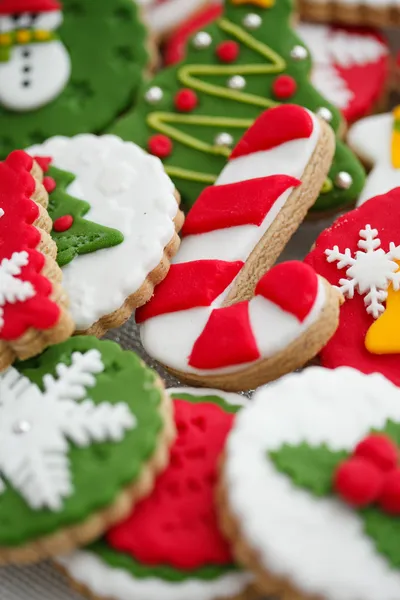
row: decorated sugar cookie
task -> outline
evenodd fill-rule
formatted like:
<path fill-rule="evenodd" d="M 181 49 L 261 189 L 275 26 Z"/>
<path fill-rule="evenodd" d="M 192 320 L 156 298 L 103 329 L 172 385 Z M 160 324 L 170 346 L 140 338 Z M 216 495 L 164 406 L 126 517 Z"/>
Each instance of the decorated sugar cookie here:
<path fill-rule="evenodd" d="M 49 235 L 52 224 L 47 212 L 48 198 L 45 188 L 46 181 L 40 168 L 31 157 L 22 151 L 15 151 L 0 163 L 0 357 L 0 371 L 6 368 L 17 358 L 25 359 L 39 353 L 49 345 L 65 340 L 72 334 L 74 327 L 73 322 L 67 310 L 68 300 L 60 282 L 62 277 L 61 272 L 55 261 L 56 255 L 56 247 Z"/>
<path fill-rule="evenodd" d="M 143 6 L 147 23 L 152 31 L 159 36 L 164 36 L 169 34 L 175 30 L 178 26 L 189 18 L 207 4 L 209 4 L 209 0 L 192 0 L 188 3 L 187 0 L 137 0 L 138 4 Z M 214 0 L 214 4 L 219 4 L 221 0 Z"/>
<path fill-rule="evenodd" d="M 147 352 L 183 381 L 230 390 L 251 389 L 305 363 L 326 343 L 336 329 L 339 295 L 309 267 L 299 262 L 283 263 L 270 269 L 291 236 L 298 227 L 316 196 L 329 166 L 333 150 L 333 132 L 324 122 L 305 109 L 294 105 L 283 105 L 263 113 L 238 144 L 214 186 L 205 189 L 189 213 L 183 229 L 183 242 L 166 278 L 158 287 L 149 303 L 136 312 L 136 321 L 141 324 L 141 340 Z"/>
<path fill-rule="evenodd" d="M 228 438 L 221 475 L 218 504 L 220 523 L 241 563 L 255 574 L 258 585 L 268 597 L 331 600 L 392 600 L 400 596 L 399 547 L 400 506 L 399 477 L 400 390 L 379 374 L 365 375 L 349 368 L 330 370 L 314 367 L 297 374 L 291 374 L 258 392 L 249 406 L 238 415 Z"/>
<path fill-rule="evenodd" d="M 134 354 L 122 350 L 113 342 L 101 342 L 91 337 L 78 337 L 51 348 L 38 357 L 10 368 L 0 376 L 0 392 L 2 397 L 0 427 L 0 563 L 21 563 L 34 562 L 89 542 L 101 535 L 107 527 L 126 516 L 133 503 L 151 491 L 155 474 L 166 466 L 167 451 L 174 432 L 169 397 L 164 393 L 160 379 Z"/>
<path fill-rule="evenodd" d="M 274 2 L 267 0 L 226 0 L 223 17 L 196 32 L 190 39 L 187 55 L 183 61 L 159 72 L 153 79 L 142 86 L 135 108 L 111 127 L 111 131 L 124 139 L 133 140 L 163 160 L 167 173 L 171 176 L 185 203 L 190 207 L 206 186 L 214 183 L 227 161 L 234 147 L 245 131 L 264 110 L 285 103 L 302 105 L 315 112 L 329 123 L 337 133 L 343 132 L 340 112 L 318 93 L 309 81 L 312 66 L 309 52 L 289 26 L 293 10 L 293 0 Z M 316 214 L 326 210 L 336 210 L 355 200 L 362 188 L 364 176 L 361 166 L 349 149 L 338 140 L 334 161 L 321 194 L 313 209 Z"/>
<path fill-rule="evenodd" d="M 0 0 L 0 159 L 16 148 L 23 148 L 42 141 L 55 134 L 71 135 L 90 131 L 99 132 L 110 124 L 131 102 L 148 61 L 145 29 L 140 21 L 135 3 L 130 0 L 86 0 L 78 4 L 73 0 L 7 0 Z"/>
<path fill-rule="evenodd" d="M 214 505 L 214 491 L 219 457 L 224 449 L 225 441 L 244 398 L 240 396 L 209 389 L 201 390 L 183 388 L 168 390 L 174 401 L 175 422 L 178 432 L 176 441 L 172 447 L 170 464 L 158 479 L 151 495 L 140 503 L 129 517 L 108 531 L 103 539 L 84 549 L 59 559 L 59 563 L 72 582 L 91 598 L 154 600 L 210 600 L 241 597 L 251 582 L 251 576 L 238 568 L 233 562 L 229 547 L 218 530 Z"/>
<path fill-rule="evenodd" d="M 363 161 L 372 168 L 367 178 L 366 184 L 358 200 L 358 206 L 376 195 L 385 193 L 400 185 L 400 107 L 396 107 L 391 113 L 372 116 L 362 120 L 353 125 L 348 134 L 348 142 Z"/>
<path fill-rule="evenodd" d="M 301 16 L 307 19 L 328 22 L 334 22 L 345 23 L 353 25 L 368 25 L 386 27 L 400 26 L 400 4 L 399 0 L 299 0 L 299 9 Z"/>
<path fill-rule="evenodd" d="M 40 155 L 42 163 L 52 181 L 49 210 L 53 222 L 52 236 L 58 247 L 58 260 L 63 269 L 63 282 L 70 299 L 71 311 L 77 330 L 101 336 L 107 329 L 123 324 L 135 308 L 145 303 L 153 293 L 154 286 L 164 278 L 169 268 L 169 261 L 178 249 L 179 239 L 176 232 L 182 227 L 183 216 L 178 207 L 178 196 L 160 161 L 132 143 L 125 142 L 114 136 L 96 136 L 89 134 L 82 134 L 73 138 L 55 137 L 42 144 L 30 148 L 29 152 L 34 156 Z"/>
<path fill-rule="evenodd" d="M 311 52 L 313 63 L 311 78 L 314 86 L 328 100 L 341 110 L 347 121 L 352 121 L 371 113 L 385 94 L 389 75 L 389 59 L 387 43 L 373 30 L 359 31 L 316 24 L 302 23 L 295 30 Z M 212 5 L 186 21 L 181 26 L 168 41 L 164 54 L 166 63 L 170 65 L 182 60 L 186 54 L 189 38 L 196 32 L 221 16 L 223 9 L 221 5 Z"/>
<path fill-rule="evenodd" d="M 374 198 L 340 218 L 319 236 L 313 250 L 304 261 L 331 283 L 339 288 L 345 299 L 340 311 L 339 327 L 333 337 L 322 350 L 320 355 L 322 364 L 331 369 L 345 364 L 366 373 L 379 372 L 400 386 L 400 345 L 399 341 L 400 279 L 400 187 L 388 193 Z"/>

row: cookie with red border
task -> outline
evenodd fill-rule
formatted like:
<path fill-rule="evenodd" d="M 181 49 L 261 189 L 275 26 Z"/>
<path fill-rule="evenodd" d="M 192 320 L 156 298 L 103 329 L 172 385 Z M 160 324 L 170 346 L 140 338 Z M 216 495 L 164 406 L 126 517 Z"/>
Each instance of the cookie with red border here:
<path fill-rule="evenodd" d="M 218 512 L 222 529 L 230 541 L 237 560 L 255 575 L 257 587 L 268 597 L 302 600 L 376 600 L 393 600 L 400 595 L 399 553 L 400 501 L 399 486 L 400 390 L 379 374 L 365 375 L 349 367 L 334 370 L 312 367 L 300 373 L 291 374 L 257 392 L 251 403 L 240 412 L 228 437 L 218 492 Z"/>
<path fill-rule="evenodd" d="M 400 6 L 397 0 L 299 0 L 298 7 L 301 16 L 306 19 L 329 23 L 334 22 L 355 25 L 365 25 L 383 27 L 389 27 L 400 26 Z"/>
<path fill-rule="evenodd" d="M 244 397 L 209 389 L 201 390 L 181 388 L 168 390 L 173 399 L 176 425 L 178 434 L 171 451 L 170 464 L 158 479 L 151 495 L 137 505 L 135 510 L 127 519 L 110 529 L 101 540 L 71 555 L 60 558 L 58 562 L 74 586 L 90 598 L 121 600 L 132 598 L 140 600 L 212 600 L 243 597 L 253 578 L 234 564 L 229 547 L 218 529 L 214 504 L 214 495 L 218 461 L 225 445 L 225 440 L 235 420 L 235 415 L 245 401 Z"/>
<path fill-rule="evenodd" d="M 190 0 L 190 3 L 186 0 L 137 0 L 137 2 L 142 8 L 146 23 L 152 32 L 157 36 L 164 37 L 174 32 L 183 22 L 192 17 L 194 13 L 199 12 L 207 5 L 210 4 L 210 0 Z"/>
<path fill-rule="evenodd" d="M 17 358 L 24 359 L 39 353 L 48 346 L 64 340 L 70 336 L 75 328 L 67 309 L 68 302 L 65 292 L 61 286 L 62 274 L 56 262 L 56 246 L 49 236 L 52 224 L 47 212 L 48 196 L 45 188 L 46 182 L 39 166 L 32 158 L 22 151 L 15 151 L 8 156 L 6 160 L 0 163 L 0 366 L 0 370 L 5 369 Z"/>

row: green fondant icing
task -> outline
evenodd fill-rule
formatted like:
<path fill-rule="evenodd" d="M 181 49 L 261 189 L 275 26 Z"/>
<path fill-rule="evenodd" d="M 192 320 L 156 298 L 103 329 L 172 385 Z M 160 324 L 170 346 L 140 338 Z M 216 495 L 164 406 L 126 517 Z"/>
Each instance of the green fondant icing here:
<path fill-rule="evenodd" d="M 276 104 L 278 100 L 273 97 L 272 88 L 274 80 L 279 74 L 285 73 L 295 78 L 298 84 L 296 92 L 287 102 L 302 105 L 314 111 L 323 106 L 329 108 L 333 115 L 332 126 L 337 132 L 341 123 L 339 111 L 325 100 L 309 82 L 311 67 L 310 59 L 296 61 L 290 55 L 292 48 L 301 42 L 290 27 L 293 4 L 293 0 L 279 0 L 271 9 L 255 6 L 226 4 L 224 17 L 205 28 L 212 37 L 212 43 L 209 48 L 197 49 L 189 42 L 186 59 L 181 63 L 162 70 L 151 81 L 142 86 L 136 107 L 109 129 L 124 139 L 134 141 L 146 149 L 150 137 L 156 132 L 163 132 L 173 139 L 173 153 L 163 161 L 187 205 L 191 206 L 207 184 L 211 184 L 223 168 L 229 153 L 226 149 L 216 149 L 214 142 L 216 135 L 223 131 L 231 134 L 235 143 L 239 141 L 247 127 L 255 120 L 262 110 Z M 321 195 L 313 209 L 319 211 L 341 207 L 355 200 L 361 191 L 365 180 L 365 173 L 360 163 L 348 148 L 338 139 L 334 162 L 329 176 L 332 182 L 339 171 L 346 171 L 352 176 L 353 184 L 347 191 L 334 187 Z M 175 110 L 174 97 L 181 87 L 191 87 L 198 94 L 198 106 L 188 115 L 183 115 Z M 240 43 L 240 54 L 235 64 L 221 64 L 216 55 L 216 48 L 220 42 L 232 39 Z M 243 26 L 243 20 L 249 10 L 262 16 L 262 25 L 257 29 L 250 31 Z M 165 94 L 155 107 L 148 103 L 144 97 L 150 86 L 160 86 Z M 227 85 L 228 77 L 241 73 L 246 79 L 245 90 L 230 90 Z"/>
<path fill-rule="evenodd" d="M 56 187 L 49 197 L 48 212 L 53 222 L 65 215 L 71 215 L 74 220 L 72 225 L 67 231 L 59 232 L 52 230 L 51 235 L 57 245 L 57 262 L 61 267 L 69 263 L 78 255 L 92 252 L 120 244 L 124 238 L 122 233 L 115 229 L 109 228 L 85 219 L 84 215 L 90 210 L 90 204 L 85 201 L 75 198 L 67 194 L 66 189 L 74 180 L 75 176 L 69 172 L 63 171 L 54 167 L 50 167 L 47 174 L 56 181 Z"/>
<path fill-rule="evenodd" d="M 111 567 L 124 570 L 136 578 L 141 579 L 152 577 L 172 582 L 180 582 L 191 579 L 210 580 L 216 579 L 232 571 L 238 570 L 237 566 L 233 564 L 228 566 L 208 565 L 198 569 L 189 571 L 179 570 L 169 565 L 146 565 L 140 563 L 128 554 L 117 551 L 108 545 L 106 541 L 102 539 L 89 546 L 87 550 L 95 553 L 106 563 Z M 216 395 L 212 395 L 196 396 L 189 393 L 184 393 L 184 387 L 183 392 L 170 394 L 172 398 L 184 400 L 195 403 L 211 403 L 216 404 L 221 407 L 224 411 L 231 413 L 235 413 L 239 411 L 241 407 L 230 404 L 220 397 Z"/>
<path fill-rule="evenodd" d="M 19 494 L 6 482 L 6 489 L 0 496 L 0 546 L 13 547 L 22 545 L 66 527 L 82 523 L 93 514 L 111 505 L 125 487 L 137 479 L 144 464 L 150 459 L 158 444 L 158 437 L 163 425 L 159 410 L 162 394 L 156 383 L 156 374 L 144 365 L 140 358 L 132 352 L 124 351 L 114 342 L 100 341 L 93 337 L 77 336 L 61 344 L 52 347 L 39 356 L 15 365 L 16 369 L 43 389 L 43 378 L 48 372 L 55 376 L 55 368 L 58 363 L 70 364 L 73 351 L 84 352 L 96 347 L 100 352 L 105 369 L 96 378 L 95 386 L 87 389 L 87 396 L 96 404 L 107 402 L 114 404 L 123 402 L 129 406 L 137 421 L 136 427 L 126 432 L 121 442 L 93 443 L 86 448 L 79 448 L 70 441 L 68 456 L 74 491 L 72 495 L 64 499 L 61 512 L 53 512 L 47 509 L 35 510 L 29 507 Z"/>
<path fill-rule="evenodd" d="M 119 114 L 132 104 L 148 62 L 146 31 L 138 16 L 138 8 L 132 0 L 63 0 L 63 23 L 57 32 L 68 51 L 71 61 L 71 75 L 68 83 L 60 95 L 53 101 L 37 110 L 24 113 L 14 112 L 0 106 L 0 158 L 3 158 L 16 148 L 25 148 L 58 134 L 70 136 L 83 132 L 100 132 L 110 125 Z"/>

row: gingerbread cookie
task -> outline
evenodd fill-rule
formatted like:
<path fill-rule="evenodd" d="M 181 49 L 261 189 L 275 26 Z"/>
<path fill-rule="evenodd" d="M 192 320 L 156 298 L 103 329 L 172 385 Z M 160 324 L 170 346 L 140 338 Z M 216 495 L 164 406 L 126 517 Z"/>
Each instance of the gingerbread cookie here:
<path fill-rule="evenodd" d="M 100 342 L 94 338 L 78 336 L 49 349 L 40 356 L 12 367 L 0 376 L 1 404 L 0 497 L 0 563 L 28 563 L 71 550 L 96 538 L 117 521 L 126 517 L 134 502 L 151 492 L 155 475 L 165 467 L 168 459 L 168 448 L 174 432 L 170 400 L 164 392 L 161 381 L 135 354 L 122 350 L 113 342 Z"/>
<path fill-rule="evenodd" d="M 316 89 L 334 105 L 339 108 L 347 121 L 354 121 L 372 112 L 383 104 L 386 97 L 389 75 L 389 50 L 385 39 L 374 30 L 355 30 L 315 24 L 302 23 L 297 26 L 296 31 L 310 51 L 313 63 L 311 80 Z M 194 17 L 187 20 L 169 39 L 164 51 L 165 61 L 169 66 L 185 59 L 189 38 L 196 32 L 221 16 L 223 9 L 217 4 L 203 10 Z"/>
<path fill-rule="evenodd" d="M 333 337 L 322 350 L 320 356 L 323 365 L 332 369 L 345 364 L 366 373 L 379 372 L 400 386 L 400 348 L 398 330 L 400 274 L 398 270 L 400 258 L 400 188 L 388 193 L 371 199 L 360 207 L 339 218 L 332 226 L 320 235 L 313 250 L 304 260 L 331 283 L 339 288 L 345 299 L 340 311 L 339 327 Z"/>
<path fill-rule="evenodd" d="M 15 151 L 0 163 L 0 360 L 0 371 L 6 368 L 17 358 L 24 359 L 39 353 L 49 345 L 65 340 L 73 333 L 74 325 L 67 310 L 68 300 L 60 283 L 62 277 L 61 272 L 55 261 L 56 255 L 56 247 L 49 235 L 52 225 L 46 210 L 48 198 L 44 185 L 43 174 L 37 163 L 23 151 Z"/>
<path fill-rule="evenodd" d="M 299 0 L 298 5 L 301 16 L 306 19 L 327 22 L 336 22 L 354 25 L 366 25 L 382 27 L 391 27 L 400 25 L 400 4 L 399 0 Z"/>
<path fill-rule="evenodd" d="M 268 272 L 312 205 L 327 172 L 333 152 L 332 129 L 307 110 L 295 105 L 283 105 L 262 113 L 233 151 L 228 164 L 219 176 L 217 183 L 204 191 L 188 214 L 183 231 L 183 242 L 167 277 L 159 286 L 150 302 L 136 312 L 136 321 L 141 324 L 141 340 L 147 352 L 183 381 L 230 390 L 252 389 L 305 363 L 326 343 L 335 330 L 337 323 L 339 295 L 310 268 L 298 262 L 281 263 Z"/>
<path fill-rule="evenodd" d="M 367 178 L 365 186 L 358 200 L 358 206 L 376 195 L 385 193 L 400 185 L 400 107 L 396 107 L 391 113 L 378 115 L 366 118 L 353 125 L 348 134 L 348 141 L 351 146 L 365 164 L 372 169 Z"/>
<path fill-rule="evenodd" d="M 136 107 L 113 126 L 111 132 L 137 143 L 162 159 L 168 173 L 172 178 L 187 204 L 191 205 L 206 186 L 215 182 L 231 153 L 232 149 L 246 130 L 263 110 L 284 103 L 296 103 L 314 111 L 331 124 L 336 133 L 341 133 L 342 125 L 340 113 L 319 94 L 308 81 L 312 66 L 309 53 L 289 25 L 293 10 L 293 0 L 274 2 L 267 0 L 227 0 L 222 18 L 199 31 L 191 38 L 187 55 L 184 61 L 161 71 L 140 90 Z M 313 207 L 315 214 L 328 210 L 336 210 L 354 201 L 362 189 L 364 174 L 360 164 L 348 148 L 337 140 L 335 158 L 326 183 L 318 200 Z"/>
<path fill-rule="evenodd" d="M 53 181 L 49 211 L 54 222 L 52 236 L 57 243 L 59 264 L 63 267 L 63 282 L 71 301 L 71 311 L 77 330 L 101 336 L 107 329 L 122 325 L 129 317 L 134 309 L 149 300 L 156 285 L 166 276 L 171 258 L 180 246 L 177 233 L 183 224 L 183 216 L 178 205 L 179 198 L 160 161 L 132 143 L 124 142 L 115 136 L 97 136 L 90 134 L 82 134 L 72 138 L 56 137 L 27 150 L 33 155 L 52 158 L 44 161 L 49 167 L 47 172 Z"/>
<path fill-rule="evenodd" d="M 214 505 L 214 491 L 219 457 L 224 447 L 226 438 L 234 422 L 235 415 L 245 400 L 243 397 L 214 390 L 199 390 L 188 388 L 167 390 L 174 400 L 175 421 L 178 432 L 176 441 L 171 449 L 171 463 L 159 478 L 151 495 L 140 503 L 129 517 L 109 530 L 103 539 L 80 551 L 59 559 L 59 563 L 77 589 L 92 598 L 152 600 L 211 600 L 242 597 L 252 578 L 234 564 L 229 547 L 218 530 Z"/>
<path fill-rule="evenodd" d="M 137 14 L 138 10 L 132 0 L 87 0 L 77 6 L 76 0 L 64 0 L 62 5 L 58 0 L 0 0 L 0 156 L 4 157 L 15 148 L 21 148 L 40 142 L 55 134 L 72 135 L 81 132 L 100 131 L 110 124 L 129 104 L 142 79 L 142 74 L 148 63 L 145 30 Z"/>
<path fill-rule="evenodd" d="M 269 597 L 304 600 L 376 600 L 392 600 L 400 596 L 399 549 L 400 545 L 398 533 L 400 509 L 399 477 L 400 390 L 379 374 L 365 375 L 349 368 L 330 370 L 314 367 L 297 374 L 291 374 L 258 392 L 250 405 L 241 411 L 228 438 L 221 476 L 218 502 L 220 522 L 238 560 L 255 574 L 258 586 Z"/>

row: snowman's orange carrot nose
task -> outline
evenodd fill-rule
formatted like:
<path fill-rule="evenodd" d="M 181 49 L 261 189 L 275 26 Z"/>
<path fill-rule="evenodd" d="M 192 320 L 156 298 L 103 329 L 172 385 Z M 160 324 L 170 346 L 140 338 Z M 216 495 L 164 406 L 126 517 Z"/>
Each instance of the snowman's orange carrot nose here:
<path fill-rule="evenodd" d="M 396 169 L 400 169 L 400 106 L 397 106 L 393 111 L 393 122 L 392 139 L 391 152 L 392 166 Z"/>

